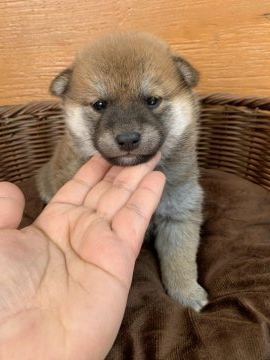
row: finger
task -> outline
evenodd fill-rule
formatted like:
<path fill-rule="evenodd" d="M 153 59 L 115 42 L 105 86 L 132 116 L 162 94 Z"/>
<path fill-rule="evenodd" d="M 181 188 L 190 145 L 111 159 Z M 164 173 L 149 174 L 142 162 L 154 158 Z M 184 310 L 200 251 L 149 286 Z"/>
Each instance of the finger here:
<path fill-rule="evenodd" d="M 146 176 L 141 182 L 139 186 L 131 197 L 127 202 L 124 207 L 121 208 L 112 220 L 112 228 L 115 233 L 129 245 L 136 257 L 139 251 L 146 231 L 152 216 L 158 205 L 161 198 L 166 179 L 164 174 L 158 171 L 154 171 Z"/>
<path fill-rule="evenodd" d="M 139 185 L 144 176 L 152 171 L 155 167 L 160 159 L 160 153 L 148 162 L 135 166 L 123 168 L 114 179 L 111 179 L 111 183 L 108 187 L 106 192 L 103 193 L 98 202 L 96 209 L 98 213 L 106 218 L 110 221 L 117 212 L 128 200 Z M 90 192 L 85 199 L 85 205 L 88 206 L 90 205 L 92 201 Z"/>
<path fill-rule="evenodd" d="M 24 196 L 20 189 L 14 184 L 7 182 L 1 182 L 0 185 L 0 229 L 7 228 L 17 228 L 21 221 L 24 208 L 25 202 Z"/>
<path fill-rule="evenodd" d="M 100 199 L 103 195 L 105 193 L 110 189 L 115 179 L 118 175 L 123 169 L 123 167 L 116 166 L 112 166 L 114 167 L 111 167 L 102 180 L 89 191 L 85 200 L 84 205 L 86 206 L 90 209 L 95 210 Z"/>
<path fill-rule="evenodd" d="M 98 155 L 95 155 L 85 164 L 79 169 L 75 176 L 62 187 L 51 200 L 50 203 L 60 202 L 75 205 L 79 205 L 83 203 L 86 196 L 90 189 L 100 181 L 104 176 L 110 168 L 111 166 L 105 159 Z"/>

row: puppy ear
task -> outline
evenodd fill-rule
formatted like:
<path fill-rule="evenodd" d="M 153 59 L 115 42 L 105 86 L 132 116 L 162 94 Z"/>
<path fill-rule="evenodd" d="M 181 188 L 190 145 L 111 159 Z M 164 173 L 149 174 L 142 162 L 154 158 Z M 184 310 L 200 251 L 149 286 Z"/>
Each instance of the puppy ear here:
<path fill-rule="evenodd" d="M 181 57 L 177 56 L 174 56 L 173 59 L 184 80 L 188 86 L 192 87 L 191 88 L 195 87 L 198 83 L 199 79 L 199 74 L 197 70 L 187 61 Z"/>
<path fill-rule="evenodd" d="M 55 78 L 52 82 L 49 89 L 52 95 L 57 96 L 63 96 L 66 92 L 68 88 L 70 80 L 72 74 L 72 70 L 73 69 L 67 68 L 55 77 Z"/>

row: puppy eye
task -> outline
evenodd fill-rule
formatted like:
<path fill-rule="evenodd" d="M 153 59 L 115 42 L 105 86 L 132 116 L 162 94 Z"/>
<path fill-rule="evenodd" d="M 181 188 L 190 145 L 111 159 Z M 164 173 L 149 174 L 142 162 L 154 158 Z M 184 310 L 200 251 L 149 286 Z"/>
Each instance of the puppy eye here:
<path fill-rule="evenodd" d="M 148 107 L 151 108 L 157 108 L 160 104 L 162 99 L 159 97 L 155 97 L 154 96 L 147 98 L 146 101 Z"/>
<path fill-rule="evenodd" d="M 107 107 L 107 101 L 103 100 L 100 100 L 96 101 L 96 102 L 92 104 L 93 109 L 99 112 L 100 112 L 106 109 Z"/>

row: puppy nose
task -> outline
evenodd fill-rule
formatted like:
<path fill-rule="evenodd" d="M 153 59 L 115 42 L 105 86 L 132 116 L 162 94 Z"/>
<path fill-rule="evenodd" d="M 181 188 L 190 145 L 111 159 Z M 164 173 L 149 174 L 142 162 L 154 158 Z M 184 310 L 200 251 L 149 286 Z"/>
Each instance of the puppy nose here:
<path fill-rule="evenodd" d="M 124 132 L 126 133 L 121 133 L 116 136 L 116 141 L 118 145 L 121 150 L 129 151 L 137 148 L 138 147 L 140 142 L 141 136 L 139 133 L 135 132 Z"/>

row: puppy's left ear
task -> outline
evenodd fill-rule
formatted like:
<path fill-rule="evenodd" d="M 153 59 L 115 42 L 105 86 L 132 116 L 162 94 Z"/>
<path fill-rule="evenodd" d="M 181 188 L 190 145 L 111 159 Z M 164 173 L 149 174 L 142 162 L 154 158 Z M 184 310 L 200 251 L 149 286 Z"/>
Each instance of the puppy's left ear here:
<path fill-rule="evenodd" d="M 183 79 L 188 86 L 192 88 L 196 86 L 198 84 L 199 80 L 199 74 L 197 70 L 187 61 L 181 57 L 177 56 L 173 56 L 173 60 L 176 66 L 180 72 L 182 76 Z"/>

